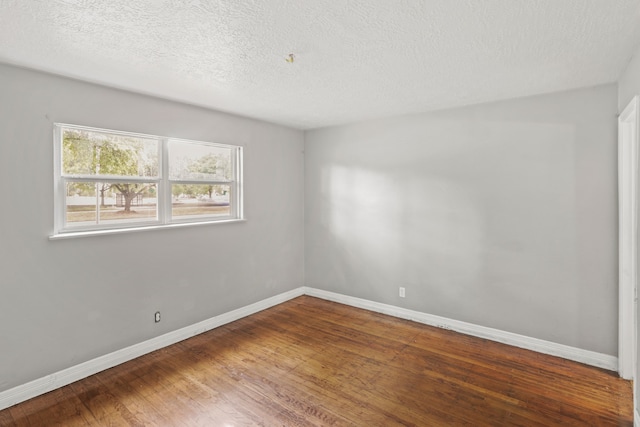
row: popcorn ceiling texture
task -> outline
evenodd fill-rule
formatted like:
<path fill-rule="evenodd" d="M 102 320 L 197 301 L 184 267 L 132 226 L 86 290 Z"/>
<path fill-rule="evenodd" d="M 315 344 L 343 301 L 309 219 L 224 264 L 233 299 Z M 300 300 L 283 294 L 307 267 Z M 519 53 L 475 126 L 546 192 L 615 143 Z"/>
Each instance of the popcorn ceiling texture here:
<path fill-rule="evenodd" d="M 0 0 L 0 61 L 257 118 L 304 129 L 589 86 L 616 81 L 629 60 L 640 35 L 638 27 L 640 0 L 216 0 Z M 285 60 L 291 52 L 296 55 L 293 64 Z"/>

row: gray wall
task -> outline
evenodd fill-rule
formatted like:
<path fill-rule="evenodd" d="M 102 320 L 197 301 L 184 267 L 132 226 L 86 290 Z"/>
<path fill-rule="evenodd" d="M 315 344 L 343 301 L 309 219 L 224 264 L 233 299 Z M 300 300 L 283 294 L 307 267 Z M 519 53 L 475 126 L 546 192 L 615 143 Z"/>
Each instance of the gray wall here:
<path fill-rule="evenodd" d="M 618 90 L 618 112 L 621 113 L 635 95 L 640 95 L 640 48 L 638 48 L 627 67 L 619 79 Z M 636 329 L 636 366 L 640 365 L 640 348 L 637 347 L 640 342 L 640 324 L 636 324 Z M 640 381 L 636 380 L 634 383 L 634 396 L 636 408 L 640 407 Z M 639 257 L 638 262 L 640 266 L 640 250 L 638 254 Z M 640 200 L 640 193 L 637 198 Z"/>
<path fill-rule="evenodd" d="M 617 353 L 617 304 L 616 87 L 612 85 L 452 110 L 316 130 L 304 133 L 275 125 L 8 66 L 0 66 L 0 391 L 304 284 L 613 355 Z M 52 148 L 53 121 L 241 145 L 245 147 L 246 222 L 55 241 L 47 240 L 53 229 Z M 620 101 L 640 87 L 638 65 L 620 81 Z M 161 309 L 163 321 L 154 325 L 151 315 Z M 397 286 L 407 287 L 407 298 L 399 299 Z"/>
<path fill-rule="evenodd" d="M 640 95 L 640 46 L 636 51 L 626 69 L 620 77 L 618 84 L 618 113 L 621 113 L 635 95 Z"/>
<path fill-rule="evenodd" d="M 303 132 L 257 121 L 16 68 L 0 64 L 0 392 L 7 389 L 99 356 L 303 285 Z M 53 229 L 53 191 L 52 123 L 59 122 L 241 145 L 245 147 L 245 202 L 246 222 L 54 241 L 47 240 Z M 153 324 L 153 312 L 162 310 L 162 322 Z"/>
<path fill-rule="evenodd" d="M 615 84 L 592 88 L 450 110 L 309 131 L 305 137 L 305 277 L 306 285 L 616 356 L 617 352 L 617 96 Z M 405 286 L 407 298 L 398 298 L 398 286 Z"/>

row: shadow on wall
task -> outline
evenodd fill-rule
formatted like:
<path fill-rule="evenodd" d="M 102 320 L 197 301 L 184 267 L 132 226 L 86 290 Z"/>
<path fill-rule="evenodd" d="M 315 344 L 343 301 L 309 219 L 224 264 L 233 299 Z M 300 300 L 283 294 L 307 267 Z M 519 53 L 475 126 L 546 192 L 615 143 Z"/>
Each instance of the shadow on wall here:
<path fill-rule="evenodd" d="M 562 324 L 564 331 L 578 328 L 577 316 L 563 315 L 577 310 L 576 258 L 572 249 L 576 244 L 575 216 L 574 131 L 571 125 L 531 123 L 482 122 L 473 129 L 474 135 L 446 124 L 446 138 L 411 142 L 400 140 L 382 151 L 380 143 L 369 141 L 339 157 L 342 162 L 322 165 L 320 181 L 320 223 L 325 230 L 320 244 L 325 248 L 323 277 L 340 289 L 352 289 L 352 295 L 407 307 L 421 311 L 525 334 L 537 335 L 530 325 L 532 318 L 548 323 L 547 339 L 554 339 L 554 324 Z M 399 285 L 407 288 L 407 298 L 401 301 L 396 298 Z M 513 328 L 505 328 L 504 319 L 510 319 Z"/>

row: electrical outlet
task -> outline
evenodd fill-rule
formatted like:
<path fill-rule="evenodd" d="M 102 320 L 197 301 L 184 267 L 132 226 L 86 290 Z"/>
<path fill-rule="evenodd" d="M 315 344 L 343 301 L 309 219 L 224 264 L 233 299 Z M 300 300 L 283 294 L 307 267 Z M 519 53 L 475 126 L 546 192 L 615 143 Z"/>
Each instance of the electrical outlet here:
<path fill-rule="evenodd" d="M 399 287 L 399 296 L 403 298 L 405 298 L 405 288 L 403 287 Z"/>
<path fill-rule="evenodd" d="M 161 315 L 159 311 L 155 313 L 154 317 L 155 323 L 156 323 L 160 322 L 161 318 Z"/>

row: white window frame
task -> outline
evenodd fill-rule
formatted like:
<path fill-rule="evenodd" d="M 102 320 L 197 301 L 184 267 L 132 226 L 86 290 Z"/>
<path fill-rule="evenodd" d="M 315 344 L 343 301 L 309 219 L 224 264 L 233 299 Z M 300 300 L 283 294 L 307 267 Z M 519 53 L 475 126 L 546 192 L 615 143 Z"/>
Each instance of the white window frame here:
<path fill-rule="evenodd" d="M 51 239 L 100 234 L 104 234 L 191 225 L 196 225 L 244 220 L 243 203 L 243 150 L 241 146 L 158 136 L 62 123 L 54 123 L 54 231 Z M 150 177 L 94 175 L 79 175 L 63 174 L 63 148 L 63 129 L 79 130 L 138 138 L 152 139 L 158 141 L 158 177 Z M 94 224 L 83 226 L 66 226 L 67 209 L 66 186 L 68 182 L 112 182 L 143 182 L 156 184 L 157 206 L 157 219 L 146 221 L 135 221 L 112 224 Z M 169 145 L 171 141 L 229 149 L 231 153 L 231 180 L 191 180 L 169 179 Z M 172 203 L 171 184 L 220 185 L 228 185 L 230 189 L 229 215 L 222 216 L 218 215 L 176 218 L 172 218 Z"/>

